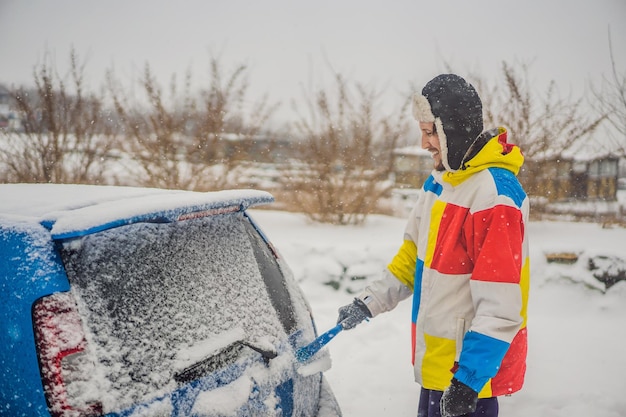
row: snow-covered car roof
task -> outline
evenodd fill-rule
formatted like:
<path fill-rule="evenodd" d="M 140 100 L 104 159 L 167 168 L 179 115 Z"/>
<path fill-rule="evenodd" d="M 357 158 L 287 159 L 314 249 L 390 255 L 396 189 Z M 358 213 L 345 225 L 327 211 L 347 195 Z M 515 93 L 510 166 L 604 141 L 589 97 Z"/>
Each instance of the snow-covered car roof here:
<path fill-rule="evenodd" d="M 212 192 L 202 192 L 114 186 L 53 184 L 0 184 L 0 222 L 13 221 L 21 223 L 38 223 L 50 230 L 54 240 L 85 235 L 93 232 L 139 221 L 166 222 L 197 216 L 244 210 L 252 206 L 274 202 L 272 195 L 266 192 L 257 190 L 228 190 Z"/>

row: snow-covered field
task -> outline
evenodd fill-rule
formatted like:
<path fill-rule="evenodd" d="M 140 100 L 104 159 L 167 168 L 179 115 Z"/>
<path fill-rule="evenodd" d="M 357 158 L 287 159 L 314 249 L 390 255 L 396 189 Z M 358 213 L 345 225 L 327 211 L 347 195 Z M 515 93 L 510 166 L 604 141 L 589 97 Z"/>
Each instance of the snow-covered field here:
<path fill-rule="evenodd" d="M 529 351 L 526 384 L 521 392 L 501 399 L 501 417 L 626 417 L 626 281 L 622 281 L 606 290 L 589 269 L 590 260 L 612 275 L 626 275 L 626 228 L 602 228 L 600 224 L 559 222 L 531 222 L 528 226 L 531 249 L 531 290 L 529 302 Z M 288 262 L 310 302 L 320 333 L 334 326 L 338 307 L 351 302 L 354 295 L 369 282 L 379 277 L 401 243 L 405 222 L 404 218 L 378 215 L 369 217 L 363 226 L 337 226 L 309 223 L 303 215 L 274 210 L 252 209 L 251 213 Z M 346 417 L 416 416 L 419 387 L 414 381 L 410 357 L 410 301 L 405 301 L 396 309 L 337 336 L 328 346 L 332 359 L 332 367 L 326 374 Z M 579 257 L 574 264 L 547 263 L 546 253 L 570 253 Z M 622 207 L 626 206 L 626 194 L 622 190 L 619 201 Z M 32 204 L 29 213 L 36 216 L 40 206 Z"/>
<path fill-rule="evenodd" d="M 587 268 L 589 258 L 598 255 L 626 258 L 626 228 L 605 229 L 595 224 L 555 222 L 534 222 L 528 226 L 531 246 L 531 291 L 529 303 L 529 351 L 526 383 L 523 391 L 500 400 L 501 416 L 512 417 L 611 417 L 626 416 L 626 282 L 622 281 L 603 293 L 603 287 Z M 291 266 L 312 307 L 320 333 L 335 325 L 337 308 L 352 301 L 351 291 L 357 291 L 369 281 L 378 277 L 401 243 L 405 219 L 384 216 L 371 216 L 363 227 L 334 226 L 308 223 L 302 215 L 276 211 L 252 210 L 252 214 Z M 346 417 L 416 416 L 419 387 L 413 380 L 410 358 L 410 302 L 406 301 L 395 310 L 340 335 L 328 345 L 332 358 L 332 366 L 327 375 Z M 570 265 L 547 263 L 545 253 L 572 252 L 579 256 L 578 262 Z M 333 280 L 339 291 L 324 283 Z"/>

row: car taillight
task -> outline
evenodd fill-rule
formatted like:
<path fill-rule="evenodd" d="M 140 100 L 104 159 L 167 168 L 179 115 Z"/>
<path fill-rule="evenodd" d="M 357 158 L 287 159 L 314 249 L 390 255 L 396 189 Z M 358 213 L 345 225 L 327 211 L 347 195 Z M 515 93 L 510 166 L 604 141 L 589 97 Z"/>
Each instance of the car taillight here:
<path fill-rule="evenodd" d="M 33 313 L 35 336 L 44 391 L 51 414 L 55 417 L 78 417 L 102 415 L 102 405 L 89 397 L 89 390 L 85 390 L 85 383 L 93 372 L 94 365 L 85 356 L 86 342 L 85 336 L 75 302 L 70 293 L 58 293 L 42 298 L 35 303 Z"/>

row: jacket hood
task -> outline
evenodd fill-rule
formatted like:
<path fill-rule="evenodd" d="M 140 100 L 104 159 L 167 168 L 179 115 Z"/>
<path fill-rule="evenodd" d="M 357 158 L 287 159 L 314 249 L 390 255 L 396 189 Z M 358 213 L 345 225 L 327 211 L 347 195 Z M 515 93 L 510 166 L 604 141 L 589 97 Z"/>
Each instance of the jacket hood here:
<path fill-rule="evenodd" d="M 508 170 L 517 175 L 524 161 L 524 157 L 519 146 L 507 142 L 508 133 L 504 126 L 484 132 L 490 137 L 481 149 L 468 161 L 463 164 L 463 169 L 453 172 L 447 171 L 442 173 L 441 179 L 445 182 L 455 186 L 460 184 L 473 175 L 478 172 L 490 168 L 502 168 Z"/>
<path fill-rule="evenodd" d="M 455 171 L 461 168 L 465 155 L 470 147 L 483 130 L 482 102 L 473 86 L 460 76 L 453 74 L 442 74 L 429 81 L 423 88 L 421 94 L 416 94 L 413 98 L 413 114 L 416 120 L 423 122 L 434 122 L 439 138 L 441 146 L 442 162 L 447 171 Z"/>

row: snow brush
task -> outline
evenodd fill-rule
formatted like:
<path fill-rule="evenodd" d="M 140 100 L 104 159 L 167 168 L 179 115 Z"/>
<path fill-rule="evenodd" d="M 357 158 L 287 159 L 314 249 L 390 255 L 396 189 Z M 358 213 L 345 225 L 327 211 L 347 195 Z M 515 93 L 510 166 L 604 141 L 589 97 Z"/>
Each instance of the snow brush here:
<path fill-rule="evenodd" d="M 309 360 L 338 334 L 343 330 L 341 323 L 319 336 L 309 344 L 300 348 L 295 352 L 295 356 L 298 362 L 305 362 Z"/>

